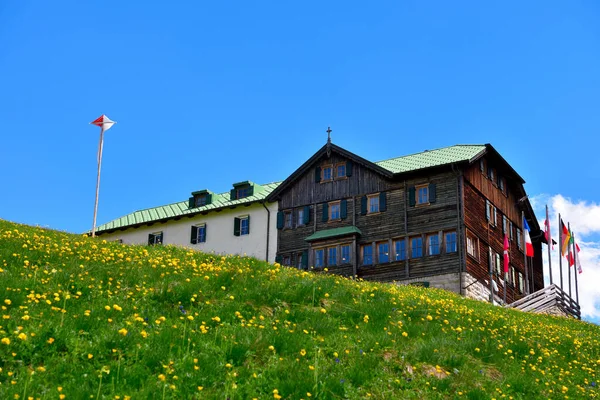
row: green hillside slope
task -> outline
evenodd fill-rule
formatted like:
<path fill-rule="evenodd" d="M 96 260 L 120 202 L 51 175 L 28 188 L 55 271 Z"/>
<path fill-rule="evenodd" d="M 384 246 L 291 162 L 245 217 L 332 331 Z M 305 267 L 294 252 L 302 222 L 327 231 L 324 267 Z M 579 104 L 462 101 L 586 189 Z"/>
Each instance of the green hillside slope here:
<path fill-rule="evenodd" d="M 199 398 L 246 399 L 376 398 L 381 399 L 470 399 L 597 398 L 600 392 L 596 386 L 600 364 L 600 326 L 555 317 L 527 314 L 470 300 L 440 290 L 352 281 L 335 276 L 302 272 L 243 257 L 223 257 L 172 247 L 130 246 L 0 221 L 0 301 L 3 305 L 0 332 L 0 399 L 45 399 L 146 399 Z"/>

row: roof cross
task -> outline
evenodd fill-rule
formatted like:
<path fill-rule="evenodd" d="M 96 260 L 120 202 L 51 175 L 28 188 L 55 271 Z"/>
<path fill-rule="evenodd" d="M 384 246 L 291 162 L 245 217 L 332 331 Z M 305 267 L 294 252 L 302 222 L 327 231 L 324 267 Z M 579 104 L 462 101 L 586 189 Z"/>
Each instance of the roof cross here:
<path fill-rule="evenodd" d="M 332 131 L 330 127 L 328 125 L 328 128 L 326 132 L 328 133 L 328 143 L 331 143 L 331 133 Z"/>

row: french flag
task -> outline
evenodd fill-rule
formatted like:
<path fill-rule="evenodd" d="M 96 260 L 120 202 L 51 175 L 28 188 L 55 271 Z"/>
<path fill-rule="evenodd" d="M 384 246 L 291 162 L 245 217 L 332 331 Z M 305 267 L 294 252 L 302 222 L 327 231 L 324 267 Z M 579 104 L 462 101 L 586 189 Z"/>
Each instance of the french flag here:
<path fill-rule="evenodd" d="M 528 224 L 525 218 L 523 218 L 524 234 L 526 251 L 526 255 L 529 257 L 533 257 L 534 255 L 534 251 L 533 246 L 530 235 L 530 229 Z"/>

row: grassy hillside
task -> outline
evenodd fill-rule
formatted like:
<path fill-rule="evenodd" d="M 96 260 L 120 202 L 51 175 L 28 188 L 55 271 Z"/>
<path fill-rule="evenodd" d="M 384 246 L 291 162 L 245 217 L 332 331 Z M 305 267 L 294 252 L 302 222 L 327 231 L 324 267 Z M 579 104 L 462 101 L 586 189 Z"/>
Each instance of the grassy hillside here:
<path fill-rule="evenodd" d="M 597 398 L 600 392 L 596 386 L 600 367 L 600 327 L 567 319 L 521 313 L 470 300 L 439 290 L 352 281 L 334 276 L 301 272 L 248 258 L 211 256 L 173 247 L 128 246 L 0 221 L 0 297 L 3 318 L 0 323 L 0 399 L 76 399 L 93 398 L 116 399 L 176 398 L 263 399 L 359 398 L 400 399 L 470 399 Z"/>

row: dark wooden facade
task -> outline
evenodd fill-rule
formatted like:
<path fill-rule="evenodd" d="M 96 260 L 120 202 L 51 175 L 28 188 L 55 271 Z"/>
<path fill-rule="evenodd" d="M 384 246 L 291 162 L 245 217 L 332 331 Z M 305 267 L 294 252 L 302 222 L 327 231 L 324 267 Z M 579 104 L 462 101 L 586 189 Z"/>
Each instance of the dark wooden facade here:
<path fill-rule="evenodd" d="M 479 160 L 395 174 L 334 145 L 326 145 L 296 171 L 268 199 L 279 203 L 277 261 L 301 268 L 312 268 L 365 279 L 383 281 L 397 281 L 422 278 L 425 282 L 429 276 L 453 273 L 468 272 L 483 283 L 489 284 L 489 254 L 503 254 L 502 216 L 509 218 L 514 230 L 510 258 L 516 274 L 524 272 L 524 254 L 516 244 L 516 228 L 521 229 L 521 209 L 525 209 L 533 232 L 540 229 L 531 211 L 517 201 L 524 195 L 520 179 L 492 148 L 481 165 L 486 170 L 488 163 L 503 177 L 503 191 L 480 170 Z M 541 256 L 541 246 L 538 242 L 532 271 L 535 289 L 543 287 Z M 343 164 L 347 173 L 343 176 L 323 179 L 323 171 L 330 166 L 334 169 Z M 496 207 L 498 223 L 494 227 L 486 217 L 486 201 Z M 512 301 L 523 296 L 517 285 L 508 284 L 507 300 Z M 467 252 L 467 235 L 477 240 L 478 249 L 477 258 Z M 380 208 L 379 212 L 369 212 L 370 204 L 362 204 L 377 196 Z M 418 187 L 428 190 L 428 201 L 418 205 Z M 336 265 L 328 265 L 328 250 L 335 247 Z M 342 209 L 339 218 L 330 218 L 331 210 L 338 203 Z M 397 249 L 396 242 L 405 242 L 405 258 Z M 421 238 L 422 254 L 413 254 L 413 247 L 419 247 L 417 238 Z M 350 249 L 351 260 L 342 260 L 341 251 Z M 503 288 L 498 275 L 494 275 L 501 297 Z M 372 263 L 368 263 L 368 248 L 370 244 L 372 253 Z M 319 252 L 322 248 L 324 260 L 319 267 Z M 299 210 L 303 213 L 309 212 L 309 218 L 298 215 Z M 312 239 L 314 233 L 321 238 Z M 327 235 L 342 232 L 332 237 Z"/>

